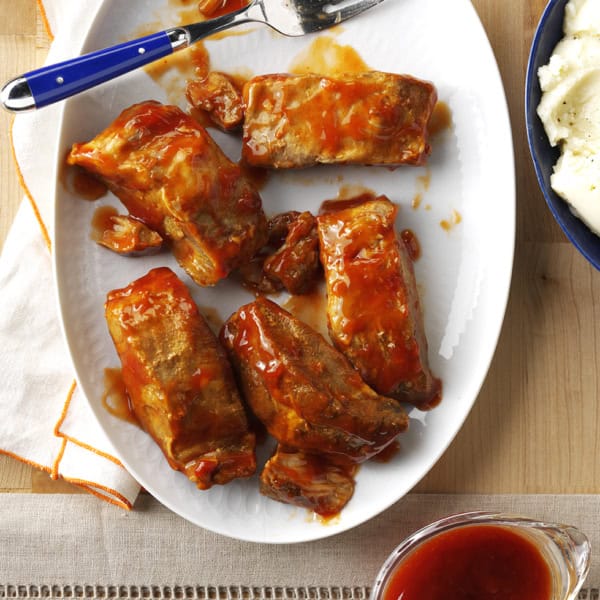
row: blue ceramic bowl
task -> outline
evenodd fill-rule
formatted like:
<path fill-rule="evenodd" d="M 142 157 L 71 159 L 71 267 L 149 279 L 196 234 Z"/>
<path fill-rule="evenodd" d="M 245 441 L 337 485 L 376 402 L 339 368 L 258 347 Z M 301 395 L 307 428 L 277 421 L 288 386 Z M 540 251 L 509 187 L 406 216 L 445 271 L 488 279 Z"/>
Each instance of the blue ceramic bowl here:
<path fill-rule="evenodd" d="M 568 205 L 551 189 L 550 178 L 554 166 L 560 155 L 559 149 L 551 147 L 536 111 L 541 95 L 537 72 L 539 68 L 547 63 L 556 45 L 563 37 L 563 28 L 564 10 L 567 0 L 550 0 L 541 18 L 532 43 L 527 70 L 525 103 L 527 132 L 530 150 L 539 184 L 549 207 L 556 220 L 572 243 L 596 268 L 600 270 L 600 238 L 590 231 L 586 225 L 573 215 Z"/>

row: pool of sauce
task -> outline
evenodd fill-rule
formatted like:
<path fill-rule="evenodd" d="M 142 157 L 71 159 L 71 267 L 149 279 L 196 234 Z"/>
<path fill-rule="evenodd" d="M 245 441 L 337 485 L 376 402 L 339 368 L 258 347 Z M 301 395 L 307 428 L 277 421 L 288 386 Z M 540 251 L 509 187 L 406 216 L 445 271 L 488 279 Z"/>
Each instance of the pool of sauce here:
<path fill-rule="evenodd" d="M 434 136 L 443 131 L 450 129 L 452 126 L 452 115 L 449 106 L 444 101 L 438 101 L 429 120 L 428 129 L 430 136 Z"/>
<path fill-rule="evenodd" d="M 179 105 L 185 97 L 185 91 L 188 80 L 205 77 L 210 69 L 210 57 L 204 43 L 200 41 L 186 49 L 176 52 L 160 59 L 144 67 L 145 72 L 165 91 L 168 103 Z M 169 0 L 169 8 L 172 14 L 168 17 L 170 26 L 183 25 L 206 20 L 199 10 L 197 0 Z M 248 4 L 249 0 L 226 0 L 215 11 L 211 13 L 210 18 L 221 16 L 239 9 Z M 157 21 L 144 25 L 136 30 L 134 37 L 140 37 L 151 34 L 164 28 L 164 23 Z M 226 37 L 232 35 L 245 35 L 249 31 L 233 28 L 206 39 L 214 39 Z M 212 124 L 201 119 L 201 115 L 195 113 L 194 117 L 204 126 Z"/>
<path fill-rule="evenodd" d="M 400 442 L 396 439 L 389 444 L 382 450 L 377 454 L 373 456 L 370 460 L 380 463 L 388 463 L 399 453 L 401 449 Z"/>
<path fill-rule="evenodd" d="M 181 94 L 180 98 L 184 97 L 186 80 L 192 78 L 198 78 L 205 77 L 209 71 L 210 59 L 209 54 L 203 43 L 199 42 L 186 49 L 169 55 L 144 67 L 147 74 L 157 83 L 164 87 L 168 82 L 166 80 L 167 76 L 178 76 L 183 79 L 178 82 L 179 86 L 170 85 L 166 88 L 167 93 L 178 92 Z"/>
<path fill-rule="evenodd" d="M 80 168 L 75 168 L 73 174 L 72 183 L 73 191 L 80 197 L 86 200 L 94 201 L 105 195 L 108 191 L 106 185 Z"/>
<path fill-rule="evenodd" d="M 326 314 L 326 307 L 327 301 L 325 293 L 323 289 L 317 289 L 309 294 L 301 295 L 293 295 L 281 305 L 284 308 L 297 318 L 317 331 L 328 340 L 328 332 Z"/>
<path fill-rule="evenodd" d="M 377 195 L 373 189 L 360 184 L 344 184 L 339 187 L 337 198 L 339 200 L 343 200 L 355 198 L 361 196 L 365 197 L 370 196 L 374 199 Z"/>
<path fill-rule="evenodd" d="M 104 371 L 104 389 L 101 401 L 103 406 L 109 413 L 118 418 L 136 425 L 140 426 L 139 422 L 135 415 L 123 380 L 121 368 L 106 368 Z"/>
<path fill-rule="evenodd" d="M 92 240 L 97 242 L 103 239 L 104 231 L 109 231 L 113 229 L 113 222 L 111 221 L 111 217 L 119 215 L 117 209 L 109 205 L 98 207 L 94 212 L 91 224 L 91 234 L 90 236 Z"/>
<path fill-rule="evenodd" d="M 340 45 L 332 35 L 323 35 L 318 37 L 310 44 L 308 48 L 296 56 L 291 63 L 289 69 L 290 73 L 298 74 L 315 73 L 326 75 L 339 75 L 345 73 L 358 73 L 371 70 L 356 50 L 348 45 Z"/>
<path fill-rule="evenodd" d="M 494 525 L 472 525 L 447 531 L 422 544 L 404 559 L 392 574 L 383 591 L 382 600 L 509 600 L 552 600 L 552 577 L 549 567 L 540 552 L 530 540 L 508 528 Z"/>

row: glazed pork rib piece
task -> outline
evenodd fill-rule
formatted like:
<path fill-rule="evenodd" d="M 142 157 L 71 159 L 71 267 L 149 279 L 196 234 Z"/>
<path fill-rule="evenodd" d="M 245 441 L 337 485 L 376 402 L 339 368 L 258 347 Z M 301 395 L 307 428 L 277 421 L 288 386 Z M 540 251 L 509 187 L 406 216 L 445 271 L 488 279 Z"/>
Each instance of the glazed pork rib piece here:
<path fill-rule="evenodd" d="M 225 323 L 221 332 L 221 339 L 228 352 L 246 401 L 255 415 L 266 427 L 269 433 L 285 446 L 311 453 L 341 455 L 357 462 L 362 462 L 380 451 L 408 426 L 408 417 L 397 401 L 379 395 L 366 385 L 344 356 L 334 348 L 317 332 L 268 299 L 260 296 L 256 301 L 242 307 Z"/>
<path fill-rule="evenodd" d="M 317 217 L 320 243 L 321 261 L 324 268 L 327 292 L 327 311 L 329 334 L 335 345 L 357 369 L 367 384 L 381 394 L 414 404 L 421 409 L 429 409 L 439 403 L 441 396 L 441 383 L 432 373 L 428 365 L 428 347 L 425 335 L 422 312 L 411 259 L 405 246 L 397 237 L 395 230 L 397 207 L 384 196 L 366 200 L 331 202 L 328 210 Z"/>
<path fill-rule="evenodd" d="M 68 164 L 79 165 L 101 179 L 124 204 L 131 215 L 168 239 L 175 257 L 196 283 L 203 285 L 214 285 L 231 271 L 249 260 L 266 241 L 266 221 L 260 196 L 238 166 L 228 159 L 204 129 L 178 107 L 148 101 L 128 108 L 106 129 L 88 143 L 74 144 L 68 158 Z"/>
<path fill-rule="evenodd" d="M 278 446 L 275 453 L 267 462 L 260 476 L 260 490 L 262 494 L 278 501 L 306 508 L 322 516 L 327 517 L 338 514 L 351 498 L 355 487 L 353 476 L 356 467 L 336 464 L 326 457 Z"/>
<path fill-rule="evenodd" d="M 351 74 L 334 78 L 316 74 L 296 75 L 278 74 L 257 76 L 244 85 L 245 115 L 243 129 L 243 158 L 249 165 L 270 168 L 295 168 L 334 163 L 380 165 L 423 165 L 430 151 L 427 126 L 437 100 L 437 92 L 432 84 L 409 76 L 372 71 L 358 74 Z"/>
<path fill-rule="evenodd" d="M 239 273 L 245 286 L 257 294 L 272 294 L 284 289 L 293 295 L 309 294 L 323 276 L 319 258 L 319 244 L 315 217 L 309 212 L 289 211 L 275 215 L 268 220 L 269 239 L 266 246 L 248 263 L 240 268 Z"/>
<path fill-rule="evenodd" d="M 247 419 L 225 352 L 199 312 L 186 287 L 169 268 L 160 266 L 126 287 L 109 292 L 105 306 L 107 324 L 121 361 L 123 378 L 134 413 L 142 426 L 158 443 L 172 468 L 183 472 L 201 489 L 208 489 L 214 484 L 224 484 L 235 478 L 251 476 L 256 468 L 254 433 L 249 432 Z"/>

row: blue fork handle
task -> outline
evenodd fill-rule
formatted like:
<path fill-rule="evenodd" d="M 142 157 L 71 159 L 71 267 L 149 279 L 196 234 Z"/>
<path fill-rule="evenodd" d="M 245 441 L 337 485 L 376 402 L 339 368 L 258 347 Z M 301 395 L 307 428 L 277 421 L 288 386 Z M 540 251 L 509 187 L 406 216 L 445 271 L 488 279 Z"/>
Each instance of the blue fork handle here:
<path fill-rule="evenodd" d="M 181 29 L 177 30 L 172 29 L 147 36 L 29 72 L 7 83 L 0 93 L 0 100 L 6 109 L 14 112 L 43 107 L 69 97 L 168 55 L 176 49 L 187 46 L 186 32 Z"/>

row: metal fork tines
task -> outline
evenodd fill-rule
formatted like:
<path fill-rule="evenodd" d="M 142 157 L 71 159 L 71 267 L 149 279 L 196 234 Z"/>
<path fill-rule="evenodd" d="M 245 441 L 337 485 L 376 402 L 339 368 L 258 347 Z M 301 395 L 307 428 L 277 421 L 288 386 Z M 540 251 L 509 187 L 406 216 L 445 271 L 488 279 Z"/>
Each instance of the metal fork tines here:
<path fill-rule="evenodd" d="M 322 30 L 334 26 L 371 8 L 384 0 L 284 0 L 277 2 L 266 0 L 259 0 L 265 9 L 265 22 L 284 35 L 302 35 Z M 288 27 L 293 23 L 293 28 Z"/>
<path fill-rule="evenodd" d="M 318 31 L 324 28 L 330 27 L 349 19 L 382 2 L 382 0 L 291 0 L 289 4 L 293 4 L 296 12 L 304 20 L 309 20 L 316 25 L 317 22 L 324 25 L 312 31 Z"/>
<path fill-rule="evenodd" d="M 265 24 L 282 34 L 288 36 L 300 36 L 320 31 L 334 26 L 353 17 L 382 2 L 384 0 L 255 0 L 246 7 L 238 11 L 207 21 L 184 26 L 173 30 L 184 30 L 188 33 L 187 44 L 192 44 L 212 34 L 237 25 L 250 22 L 257 22 Z"/>

